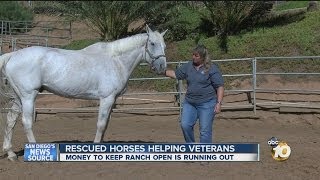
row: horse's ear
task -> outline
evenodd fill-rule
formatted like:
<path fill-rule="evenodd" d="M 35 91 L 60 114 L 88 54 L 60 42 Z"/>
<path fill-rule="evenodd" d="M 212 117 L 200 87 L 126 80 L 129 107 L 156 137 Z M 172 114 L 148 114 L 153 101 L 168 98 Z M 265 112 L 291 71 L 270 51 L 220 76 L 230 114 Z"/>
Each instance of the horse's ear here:
<path fill-rule="evenodd" d="M 161 34 L 163 37 L 168 30 L 167 28 L 165 31 L 161 33 Z"/>
<path fill-rule="evenodd" d="M 152 31 L 146 23 L 146 30 L 149 35 L 150 31 L 151 33 Z"/>

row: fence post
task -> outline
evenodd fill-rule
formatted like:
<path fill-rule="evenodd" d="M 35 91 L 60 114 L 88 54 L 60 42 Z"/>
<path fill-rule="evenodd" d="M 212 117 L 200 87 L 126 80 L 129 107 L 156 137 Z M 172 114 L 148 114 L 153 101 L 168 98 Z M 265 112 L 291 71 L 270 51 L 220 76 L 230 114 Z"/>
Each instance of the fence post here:
<path fill-rule="evenodd" d="M 11 22 L 8 22 L 9 28 L 10 37 L 12 35 L 11 32 L 12 34 L 11 29 Z"/>
<path fill-rule="evenodd" d="M 178 94 L 179 98 L 179 123 L 181 121 L 182 111 L 182 100 L 181 102 L 182 96 L 182 80 L 178 80 L 178 86 L 179 96 Z M 179 61 L 178 66 L 179 68 L 181 65 L 181 61 Z"/>
<path fill-rule="evenodd" d="M 253 74 L 253 104 L 254 108 L 253 106 L 254 113 L 256 116 L 256 94 L 257 82 L 257 78 L 256 74 L 257 68 L 256 70 L 257 66 L 256 64 L 257 60 L 256 57 L 252 60 L 252 64 L 253 70 L 252 68 Z"/>
<path fill-rule="evenodd" d="M 33 5 L 31 0 L 29 0 L 28 3 L 29 7 L 32 7 Z"/>
<path fill-rule="evenodd" d="M 16 51 L 16 46 L 17 42 L 16 44 L 17 38 L 12 38 L 11 44 L 12 48 L 11 46 L 12 50 L 13 51 L 11 52 Z"/>
<path fill-rule="evenodd" d="M 1 35 L 4 36 L 2 35 L 7 35 L 8 25 L 6 21 L 2 21 L 2 30 Z"/>
<path fill-rule="evenodd" d="M 2 38 L 3 30 L 3 21 L 1 21 L 1 36 Z"/>
<path fill-rule="evenodd" d="M 72 21 L 69 21 L 69 35 L 70 37 L 68 38 L 72 39 Z"/>
<path fill-rule="evenodd" d="M 2 54 L 2 42 L 3 44 L 2 40 L 3 41 L 1 36 L 0 41 L 0 57 Z"/>

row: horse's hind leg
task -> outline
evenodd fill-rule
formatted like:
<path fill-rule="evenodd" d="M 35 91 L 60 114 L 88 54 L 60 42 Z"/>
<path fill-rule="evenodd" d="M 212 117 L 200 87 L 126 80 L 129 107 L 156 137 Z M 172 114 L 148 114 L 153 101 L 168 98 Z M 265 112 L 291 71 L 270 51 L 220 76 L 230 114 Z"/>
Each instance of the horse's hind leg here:
<path fill-rule="evenodd" d="M 26 95 L 21 98 L 22 110 L 22 121 L 25 132 L 29 143 L 34 143 L 36 142 L 32 129 L 33 120 L 34 110 L 35 99 L 37 94 L 37 91 L 33 91 L 32 93 Z"/>
<path fill-rule="evenodd" d="M 12 147 L 12 139 L 13 129 L 19 116 L 21 112 L 21 106 L 20 101 L 16 98 L 14 101 L 12 106 L 7 115 L 7 123 L 5 129 L 4 139 L 3 146 L 3 151 L 8 154 L 8 159 L 12 161 L 16 161 L 17 159 L 17 157 L 15 153 L 13 152 Z"/>
<path fill-rule="evenodd" d="M 107 127 L 110 116 L 110 115 L 112 108 L 113 105 L 115 101 L 115 97 L 114 96 L 110 96 L 106 98 L 100 100 L 99 112 L 97 126 L 97 130 L 96 135 L 94 141 L 94 143 L 98 143 L 102 141 L 103 139 L 104 134 Z"/>

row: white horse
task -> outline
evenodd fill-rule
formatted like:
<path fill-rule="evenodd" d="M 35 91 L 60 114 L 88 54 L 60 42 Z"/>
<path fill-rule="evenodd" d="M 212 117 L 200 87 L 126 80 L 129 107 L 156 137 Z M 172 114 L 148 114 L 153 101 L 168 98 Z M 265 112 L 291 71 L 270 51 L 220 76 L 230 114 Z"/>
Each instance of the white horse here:
<path fill-rule="evenodd" d="M 13 52 L 5 54 L 0 57 L 0 66 L 3 74 L 7 79 L 14 92 L 13 104 L 7 115 L 7 123 L 4 132 L 3 150 L 11 161 L 17 160 L 17 156 L 12 149 L 12 132 L 19 114 L 22 112 L 22 122 L 27 138 L 30 143 L 36 142 L 32 129 L 34 106 L 36 97 L 40 89 L 43 89 L 58 95 L 71 98 L 91 99 L 100 100 L 96 134 L 94 140 L 95 143 L 101 142 L 105 133 L 113 104 L 118 96 L 122 93 L 126 86 L 130 75 L 138 64 L 144 60 L 150 64 L 151 68 L 158 74 L 163 73 L 166 68 L 165 45 L 163 37 L 166 31 L 161 33 L 151 30 L 147 25 L 146 29 L 147 33 L 139 34 L 112 42 L 106 43 L 97 43 L 81 50 L 68 50 L 53 48 L 35 46 L 26 48 Z"/>

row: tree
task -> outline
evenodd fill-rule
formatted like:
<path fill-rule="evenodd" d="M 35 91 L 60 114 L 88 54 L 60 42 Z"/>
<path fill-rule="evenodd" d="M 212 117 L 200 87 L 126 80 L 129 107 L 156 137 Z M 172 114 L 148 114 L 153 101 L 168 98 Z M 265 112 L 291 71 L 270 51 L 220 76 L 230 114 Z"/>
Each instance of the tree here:
<path fill-rule="evenodd" d="M 185 39 L 189 36 L 192 36 L 195 32 L 197 27 L 199 26 L 200 20 L 199 14 L 197 12 L 193 2 L 191 1 L 160 1 L 162 2 L 155 5 L 152 11 L 147 12 L 147 16 L 145 18 L 146 23 L 153 25 L 151 26 L 156 26 L 160 30 L 164 30 L 168 29 L 169 30 L 166 34 L 166 40 L 173 41 L 179 41 Z"/>
<path fill-rule="evenodd" d="M 207 26 L 211 27 L 211 33 L 218 35 L 219 44 L 220 48 L 226 52 L 228 51 L 228 36 L 240 33 L 243 30 L 248 29 L 252 29 L 258 21 L 271 11 L 272 5 L 270 2 L 260 1 L 203 1 L 204 7 L 205 5 L 204 13 L 201 13 L 203 18 L 206 23 L 210 23 L 212 24 Z"/>
<path fill-rule="evenodd" d="M 128 26 L 133 22 L 143 17 L 146 11 L 151 11 L 155 2 L 149 1 L 57 1 L 56 6 L 59 6 L 63 13 L 68 16 L 73 18 L 85 20 L 86 24 L 99 34 L 102 40 L 113 40 L 121 38 L 128 35 Z"/>
<path fill-rule="evenodd" d="M 134 34 L 142 30 L 143 26 L 138 27 L 128 32 L 128 27 L 133 21 L 142 20 L 153 28 L 157 27 L 157 29 L 162 30 L 171 29 L 166 36 L 167 39 L 181 40 L 185 38 L 190 32 L 195 25 L 189 25 L 183 18 L 179 18 L 179 9 L 184 9 L 177 6 L 192 4 L 190 2 L 184 1 L 39 1 L 35 4 L 34 11 L 39 13 L 46 12 L 51 14 L 60 15 L 62 14 L 72 20 L 79 19 L 83 20 L 90 27 L 99 34 L 102 40 L 111 40 L 118 39 L 131 34 Z"/>

